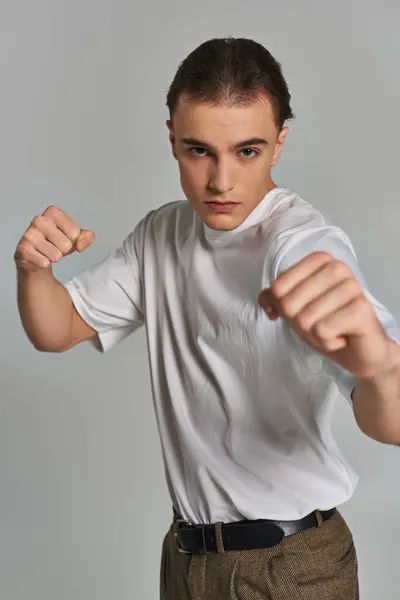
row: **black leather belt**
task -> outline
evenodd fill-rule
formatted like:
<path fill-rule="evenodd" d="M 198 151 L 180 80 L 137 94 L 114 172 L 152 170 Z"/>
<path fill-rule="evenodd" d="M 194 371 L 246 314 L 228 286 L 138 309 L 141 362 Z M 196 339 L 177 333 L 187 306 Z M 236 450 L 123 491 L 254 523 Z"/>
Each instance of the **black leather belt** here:
<path fill-rule="evenodd" d="M 219 523 L 207 525 L 192 525 L 175 514 L 173 530 L 178 552 L 192 554 L 203 554 L 221 552 L 257 549 L 271 547 L 277 545 L 286 537 L 317 526 L 316 512 L 311 513 L 302 519 L 290 521 L 260 520 L 251 521 L 247 520 L 228 523 Z M 336 508 L 326 511 L 319 511 L 324 522 L 335 514 Z"/>

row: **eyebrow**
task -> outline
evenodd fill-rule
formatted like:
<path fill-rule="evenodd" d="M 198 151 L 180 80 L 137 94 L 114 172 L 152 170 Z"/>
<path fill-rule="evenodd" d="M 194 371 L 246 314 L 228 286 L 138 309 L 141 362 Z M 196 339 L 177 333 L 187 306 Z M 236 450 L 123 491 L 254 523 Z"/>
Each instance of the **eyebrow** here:
<path fill-rule="evenodd" d="M 264 138 L 260 138 L 254 137 L 256 138 L 251 138 L 235 144 L 234 149 L 238 149 L 243 148 L 250 146 L 257 145 L 268 145 L 268 141 Z M 191 137 L 183 138 L 182 137 L 181 142 L 187 145 L 193 145 L 191 146 L 201 147 L 212 151 L 215 149 L 211 145 L 204 142 Z"/>

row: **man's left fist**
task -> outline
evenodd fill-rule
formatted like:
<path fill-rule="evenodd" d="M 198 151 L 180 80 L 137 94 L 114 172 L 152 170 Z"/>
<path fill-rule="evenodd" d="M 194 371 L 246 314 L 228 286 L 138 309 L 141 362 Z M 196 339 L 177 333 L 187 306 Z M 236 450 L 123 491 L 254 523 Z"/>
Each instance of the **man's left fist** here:
<path fill-rule="evenodd" d="M 315 349 L 359 377 L 374 377 L 383 369 L 388 367 L 387 361 L 391 358 L 392 344 L 376 317 L 373 307 L 365 295 L 361 284 L 357 281 L 348 265 L 333 258 L 330 254 L 323 252 L 316 252 L 309 255 L 271 282 L 271 287 L 262 291 L 259 297 L 259 303 L 272 321 L 280 317 L 285 318 L 298 336 Z"/>

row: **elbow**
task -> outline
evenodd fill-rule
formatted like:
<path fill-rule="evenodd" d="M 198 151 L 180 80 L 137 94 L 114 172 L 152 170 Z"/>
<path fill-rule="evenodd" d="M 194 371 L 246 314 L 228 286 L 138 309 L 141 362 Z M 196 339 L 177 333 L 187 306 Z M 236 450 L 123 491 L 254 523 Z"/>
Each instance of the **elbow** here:
<path fill-rule="evenodd" d="M 387 428 L 382 427 L 373 429 L 361 426 L 359 423 L 357 423 L 361 432 L 368 437 L 374 440 L 383 444 L 390 445 L 400 446 L 400 427 L 394 428 L 393 427 Z"/>
<path fill-rule="evenodd" d="M 370 435 L 367 437 L 369 437 L 375 441 L 379 442 L 386 445 L 396 446 L 400 446 L 400 436 L 393 437 L 387 436 L 374 436 Z"/>
<path fill-rule="evenodd" d="M 63 345 L 56 345 L 40 343 L 41 342 L 37 341 L 30 340 L 32 344 L 35 349 L 36 350 L 41 353 L 51 353 L 58 354 L 63 353 L 69 350 L 71 346 Z"/>

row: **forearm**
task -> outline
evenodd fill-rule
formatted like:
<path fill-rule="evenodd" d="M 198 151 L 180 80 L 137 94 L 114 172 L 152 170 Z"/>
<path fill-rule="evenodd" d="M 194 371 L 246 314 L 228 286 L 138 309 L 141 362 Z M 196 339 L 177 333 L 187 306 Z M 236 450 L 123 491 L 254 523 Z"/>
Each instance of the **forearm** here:
<path fill-rule="evenodd" d="M 357 379 L 355 388 L 352 395 L 355 418 L 360 429 L 368 436 L 382 443 L 400 445 L 400 347 L 393 341 L 393 362 L 385 373 L 375 378 L 367 379 Z"/>
<path fill-rule="evenodd" d="M 71 334 L 73 313 L 73 305 L 70 295 L 62 284 L 54 278 L 51 269 L 45 269 L 34 272 L 29 272 L 17 269 L 17 295 L 19 312 L 24 330 L 35 348 L 41 351 L 54 352 L 63 351 L 67 345 Z"/>

